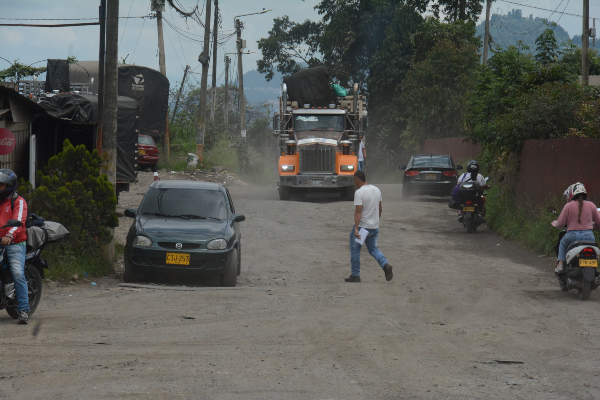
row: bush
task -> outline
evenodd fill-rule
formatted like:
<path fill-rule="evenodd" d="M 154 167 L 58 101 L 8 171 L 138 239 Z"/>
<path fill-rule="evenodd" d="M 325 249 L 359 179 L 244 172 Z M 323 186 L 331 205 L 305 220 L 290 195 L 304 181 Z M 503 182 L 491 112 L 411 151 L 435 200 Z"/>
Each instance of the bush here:
<path fill-rule="evenodd" d="M 27 200 L 29 209 L 47 220 L 61 223 L 71 232 L 70 239 L 59 247 L 76 256 L 95 256 L 99 254 L 102 245 L 108 244 L 112 238 L 110 229 L 119 225 L 116 210 L 117 201 L 115 191 L 106 174 L 100 174 L 102 159 L 96 149 L 91 153 L 82 145 L 75 147 L 65 139 L 62 152 L 51 158 L 43 173 L 39 170 L 36 178 L 40 185 L 33 191 L 30 185 L 22 185 L 18 190 Z"/>

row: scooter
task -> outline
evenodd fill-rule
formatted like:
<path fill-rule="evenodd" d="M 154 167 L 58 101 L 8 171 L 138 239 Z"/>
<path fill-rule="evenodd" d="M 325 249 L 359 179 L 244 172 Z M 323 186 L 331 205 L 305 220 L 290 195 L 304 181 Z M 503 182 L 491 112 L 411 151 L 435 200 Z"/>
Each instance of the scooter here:
<path fill-rule="evenodd" d="M 587 300 L 591 292 L 600 286 L 600 273 L 597 269 L 598 265 L 598 259 L 600 255 L 600 249 L 595 241 L 580 240 L 572 242 L 567 249 L 566 260 L 563 272 L 555 274 L 559 282 L 561 290 L 566 292 L 572 289 L 577 289 L 580 300 Z M 554 249 L 557 256 L 559 251 L 560 241 L 567 232 L 565 227 L 559 234 L 558 240 Z M 548 207 L 549 211 L 554 214 L 559 214 L 554 207 Z"/>
<path fill-rule="evenodd" d="M 476 232 L 478 226 L 484 223 L 482 209 L 483 211 L 483 199 L 480 190 L 480 186 L 477 182 L 471 181 L 461 182 L 459 191 L 461 202 L 459 207 L 461 208 L 463 218 L 459 220 L 467 230 L 467 233 L 471 233 Z M 485 179 L 486 183 L 490 177 L 486 177 Z"/>

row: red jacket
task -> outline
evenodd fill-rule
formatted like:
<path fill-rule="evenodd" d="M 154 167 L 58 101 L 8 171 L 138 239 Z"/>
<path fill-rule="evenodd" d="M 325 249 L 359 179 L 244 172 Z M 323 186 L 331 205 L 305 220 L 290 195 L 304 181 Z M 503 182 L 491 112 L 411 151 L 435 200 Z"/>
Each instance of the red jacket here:
<path fill-rule="evenodd" d="M 19 243 L 25 241 L 27 238 L 25 224 L 27 216 L 27 204 L 24 198 L 20 196 L 18 196 L 14 203 L 14 209 L 11 209 L 11 195 L 7 199 L 0 203 L 0 226 L 4 226 L 10 219 L 20 220 L 22 223 L 20 227 L 11 227 L 0 229 L 0 238 L 7 236 L 12 237 L 12 243 Z"/>

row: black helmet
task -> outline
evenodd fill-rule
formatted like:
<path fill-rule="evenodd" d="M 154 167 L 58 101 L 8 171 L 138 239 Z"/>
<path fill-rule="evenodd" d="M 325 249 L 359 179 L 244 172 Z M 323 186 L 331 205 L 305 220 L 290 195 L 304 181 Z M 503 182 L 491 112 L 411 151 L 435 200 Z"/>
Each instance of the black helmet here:
<path fill-rule="evenodd" d="M 0 169 L 0 182 L 5 184 L 8 186 L 4 190 L 0 191 L 0 201 L 4 201 L 14 193 L 17 188 L 17 176 L 12 170 L 8 169 Z"/>
<path fill-rule="evenodd" d="M 476 160 L 472 160 L 468 162 L 467 167 L 467 172 L 469 172 L 473 175 L 472 176 L 476 177 L 479 171 L 479 165 L 477 161 Z"/>

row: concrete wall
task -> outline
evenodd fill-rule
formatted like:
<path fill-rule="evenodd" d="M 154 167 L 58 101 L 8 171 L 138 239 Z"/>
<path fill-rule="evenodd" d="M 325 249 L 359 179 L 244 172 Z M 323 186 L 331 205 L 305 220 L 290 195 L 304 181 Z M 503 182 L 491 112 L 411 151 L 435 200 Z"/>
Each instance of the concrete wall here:
<path fill-rule="evenodd" d="M 467 158 L 471 158 L 475 159 L 478 157 L 480 146 L 465 141 L 465 137 L 457 137 L 459 138 L 429 139 L 425 140 L 422 149 L 422 154 L 442 154 L 446 155 L 449 154 L 455 162 Z"/>
<path fill-rule="evenodd" d="M 593 201 L 598 207 L 600 202 L 600 139 L 572 137 L 572 138 L 541 140 L 528 140 L 524 142 L 520 162 L 519 181 L 517 187 L 517 193 L 521 200 L 532 199 L 538 204 L 542 204 L 550 196 L 561 195 L 568 186 L 576 182 L 581 182 L 585 185 L 588 195 L 588 200 Z"/>

